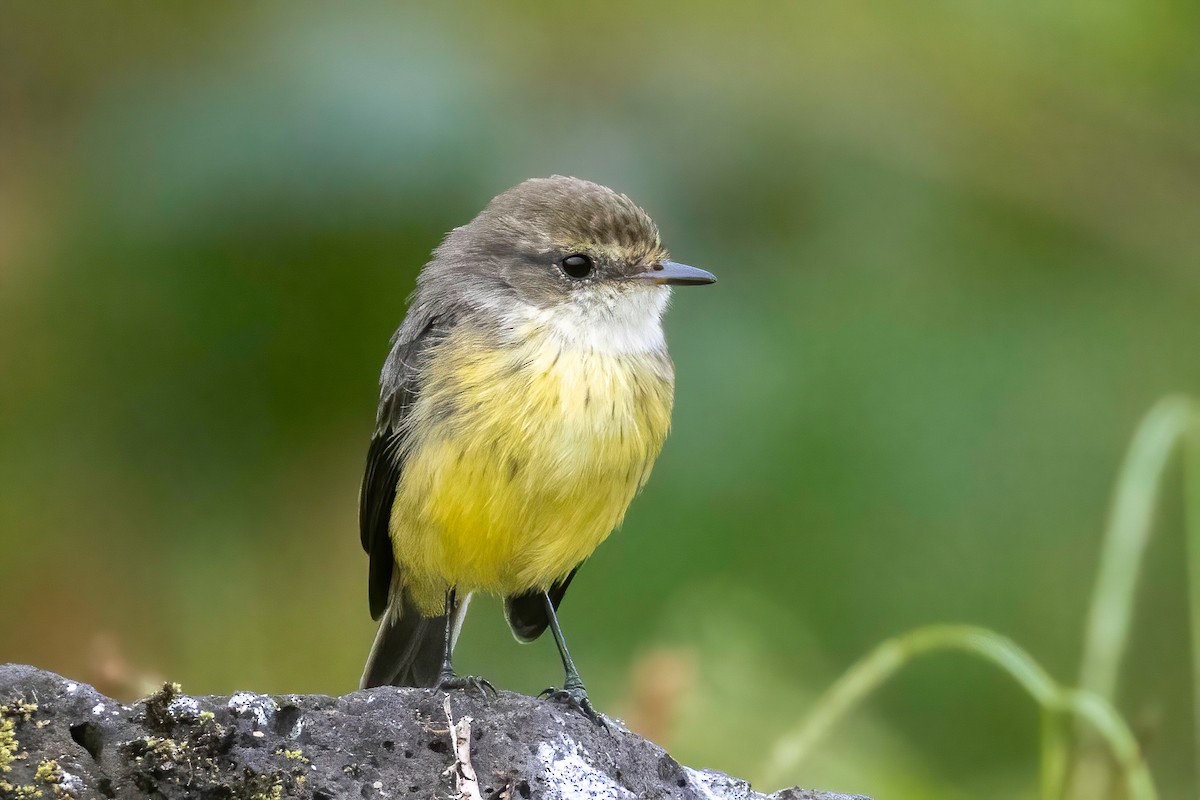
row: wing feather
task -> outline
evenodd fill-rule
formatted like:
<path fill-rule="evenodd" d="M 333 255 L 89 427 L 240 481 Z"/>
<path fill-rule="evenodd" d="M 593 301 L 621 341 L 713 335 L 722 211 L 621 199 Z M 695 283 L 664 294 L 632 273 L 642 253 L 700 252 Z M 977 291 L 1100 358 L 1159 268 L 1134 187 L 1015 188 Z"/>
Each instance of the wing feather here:
<path fill-rule="evenodd" d="M 444 327 L 431 318 L 414 337 L 402 339 L 398 334 L 384 368 L 376 429 L 370 444 L 360 495 L 359 521 L 361 545 L 369 556 L 369 601 L 372 618 L 379 619 L 388 607 L 393 574 L 396 569 L 390 532 L 391 513 L 405 458 L 404 440 L 408 415 L 419 390 L 421 367 L 431 345 L 442 338 Z"/>

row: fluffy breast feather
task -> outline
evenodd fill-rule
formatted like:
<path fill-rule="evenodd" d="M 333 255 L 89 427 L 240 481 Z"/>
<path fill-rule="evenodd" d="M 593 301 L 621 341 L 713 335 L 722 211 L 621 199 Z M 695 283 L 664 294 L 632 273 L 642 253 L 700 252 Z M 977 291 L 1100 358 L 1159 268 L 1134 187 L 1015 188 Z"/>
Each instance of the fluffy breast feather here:
<path fill-rule="evenodd" d="M 654 317 L 658 337 L 630 334 L 622 347 L 589 347 L 586 335 L 533 313 L 510 327 L 511 336 L 501 338 L 486 329 L 460 325 L 439 347 L 422 378 L 421 391 L 408 420 L 406 463 L 392 511 L 391 530 L 401 576 L 416 602 L 428 613 L 439 611 L 446 586 L 508 594 L 547 587 L 585 559 L 621 521 L 632 498 L 644 483 L 668 431 L 673 395 L 673 370 Z"/>

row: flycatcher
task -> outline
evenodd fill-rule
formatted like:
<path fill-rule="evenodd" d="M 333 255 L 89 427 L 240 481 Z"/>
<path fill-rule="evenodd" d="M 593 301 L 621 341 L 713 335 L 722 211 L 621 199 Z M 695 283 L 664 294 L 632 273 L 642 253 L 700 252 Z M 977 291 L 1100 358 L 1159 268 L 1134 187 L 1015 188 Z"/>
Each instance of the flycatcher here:
<path fill-rule="evenodd" d="M 556 697 L 595 717 L 558 625 L 556 610 L 579 566 L 621 522 L 630 502 L 644 484 L 669 429 L 675 375 L 660 323 L 673 286 L 714 283 L 712 273 L 668 260 L 653 220 L 626 196 L 585 180 L 558 176 L 528 180 L 494 198 L 471 222 L 450 232 L 421 271 L 410 306 L 382 370 L 380 402 L 360 497 L 361 543 L 370 557 L 369 595 L 372 617 L 381 620 L 360 684 L 450 688 L 487 684 L 479 679 L 455 677 L 450 657 L 473 592 L 488 592 L 504 598 L 506 619 L 518 641 L 533 641 L 550 627 L 563 663 L 566 681 Z"/>

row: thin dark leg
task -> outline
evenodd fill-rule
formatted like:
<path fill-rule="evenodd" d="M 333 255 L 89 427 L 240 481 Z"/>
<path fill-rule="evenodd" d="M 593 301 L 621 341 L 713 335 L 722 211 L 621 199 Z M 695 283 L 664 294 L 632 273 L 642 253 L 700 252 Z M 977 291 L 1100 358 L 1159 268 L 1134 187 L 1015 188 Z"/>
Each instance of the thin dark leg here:
<path fill-rule="evenodd" d="M 563 690 L 547 690 L 547 694 L 553 699 L 560 700 L 581 711 L 599 725 L 606 726 L 605 722 L 592 707 L 583 682 L 567 648 L 552 601 L 548 593 L 543 595 L 549 625 L 561 659 L 565 674 Z"/>
<path fill-rule="evenodd" d="M 579 690 L 586 698 L 586 691 L 578 671 L 569 652 L 556 615 L 556 611 L 548 593 L 543 595 L 549 625 L 559 653 L 565 673 L 564 690 L 569 691 Z"/>
<path fill-rule="evenodd" d="M 444 686 L 456 680 L 452 665 L 452 632 L 456 595 L 455 587 L 451 587 L 446 591 L 445 602 L 445 635 L 443 657 L 439 680 L 439 685 Z"/>
<path fill-rule="evenodd" d="M 442 665 L 437 686 L 440 690 L 463 689 L 473 689 L 482 694 L 490 693 L 494 695 L 496 691 L 490 682 L 479 676 L 456 676 L 452 666 L 452 651 L 456 605 L 456 589 L 452 587 L 447 590 L 445 604 L 445 636 Z"/>

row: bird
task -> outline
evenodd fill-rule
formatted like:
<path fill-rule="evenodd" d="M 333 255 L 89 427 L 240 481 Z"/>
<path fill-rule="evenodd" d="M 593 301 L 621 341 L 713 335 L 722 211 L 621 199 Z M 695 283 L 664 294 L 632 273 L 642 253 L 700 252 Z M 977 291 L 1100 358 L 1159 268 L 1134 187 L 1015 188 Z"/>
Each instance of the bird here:
<path fill-rule="evenodd" d="M 564 687 L 546 693 L 598 720 L 563 636 L 556 612 L 579 567 L 622 521 L 628 507 L 645 483 L 669 431 L 675 377 L 661 322 L 673 287 L 712 284 L 714 274 L 669 259 L 652 218 L 628 197 L 598 183 L 559 175 L 527 180 L 498 195 L 470 222 L 449 232 L 422 269 L 381 371 L 379 403 L 359 499 L 360 541 L 369 558 L 369 606 L 379 624 L 361 679 L 361 689 L 383 685 L 491 689 L 489 681 L 453 672 L 452 654 L 473 593 L 488 593 L 503 598 L 505 616 L 515 638 L 529 643 L 551 629 L 564 670 Z"/>

